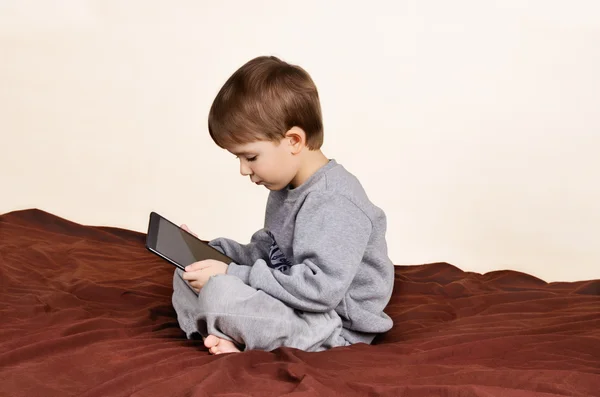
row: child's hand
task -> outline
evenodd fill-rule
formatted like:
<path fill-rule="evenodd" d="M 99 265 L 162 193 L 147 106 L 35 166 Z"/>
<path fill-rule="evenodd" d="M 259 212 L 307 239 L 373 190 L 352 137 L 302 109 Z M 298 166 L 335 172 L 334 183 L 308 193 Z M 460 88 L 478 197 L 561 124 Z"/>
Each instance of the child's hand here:
<path fill-rule="evenodd" d="M 209 242 L 205 240 L 199 238 L 198 235 L 191 231 L 186 224 L 183 224 L 179 227 L 182 229 L 199 239 L 199 240 L 205 242 Z"/>
<path fill-rule="evenodd" d="M 223 262 L 212 259 L 209 259 L 197 262 L 190 265 L 186 266 L 185 271 L 182 276 L 184 280 L 187 280 L 194 290 L 197 292 L 203 287 L 211 276 L 222 274 L 226 274 L 228 267 L 228 265 Z"/>
<path fill-rule="evenodd" d="M 198 235 L 191 231 L 186 224 L 182 224 L 180 227 L 187 232 L 198 238 Z"/>

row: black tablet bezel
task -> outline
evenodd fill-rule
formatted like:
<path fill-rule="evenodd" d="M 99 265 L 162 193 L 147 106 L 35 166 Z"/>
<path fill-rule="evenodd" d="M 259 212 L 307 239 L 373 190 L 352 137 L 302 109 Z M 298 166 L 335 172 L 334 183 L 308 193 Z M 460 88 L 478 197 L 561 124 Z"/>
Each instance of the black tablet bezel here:
<path fill-rule="evenodd" d="M 179 229 L 182 230 L 215 252 L 217 256 L 222 256 L 227 262 L 228 265 L 234 261 L 226 255 L 217 250 L 206 242 L 186 231 L 164 217 L 155 212 L 151 212 L 149 218 L 148 230 L 146 240 L 146 248 L 153 253 L 159 256 L 180 269 L 185 271 L 185 266 L 176 262 L 159 252 L 156 248 L 156 244 L 158 236 L 158 230 L 161 218 L 162 219 Z"/>

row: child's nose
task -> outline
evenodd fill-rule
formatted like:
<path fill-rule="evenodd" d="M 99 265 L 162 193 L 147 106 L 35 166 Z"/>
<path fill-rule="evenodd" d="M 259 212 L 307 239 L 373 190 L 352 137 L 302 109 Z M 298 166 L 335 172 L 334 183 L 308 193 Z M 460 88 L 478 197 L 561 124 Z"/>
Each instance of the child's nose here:
<path fill-rule="evenodd" d="M 240 163 L 240 172 L 242 176 L 247 176 L 252 174 L 252 172 L 250 168 L 247 164 L 244 164 L 244 161 L 241 160 Z"/>

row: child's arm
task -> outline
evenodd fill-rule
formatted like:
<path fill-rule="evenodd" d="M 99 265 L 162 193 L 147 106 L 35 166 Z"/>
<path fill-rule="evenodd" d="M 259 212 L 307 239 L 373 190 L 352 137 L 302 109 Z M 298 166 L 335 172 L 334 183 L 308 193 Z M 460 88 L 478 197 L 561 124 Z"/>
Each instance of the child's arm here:
<path fill-rule="evenodd" d="M 270 268 L 263 259 L 257 260 L 252 267 L 230 266 L 227 273 L 236 275 L 249 285 L 277 298 L 291 307 L 301 310 L 317 312 L 324 312 L 333 309 L 341 302 L 355 275 L 364 255 L 371 233 L 372 225 L 370 220 L 363 211 L 345 197 L 328 193 L 315 192 L 308 195 L 296 219 L 293 244 L 294 262 L 289 271 L 285 272 Z"/>
<path fill-rule="evenodd" d="M 239 265 L 244 265 L 251 266 L 259 259 L 263 259 L 268 257 L 268 252 L 272 241 L 265 230 L 261 229 L 252 235 L 250 243 L 244 245 L 230 239 L 224 238 L 218 238 L 209 242 L 209 244 L 231 258 Z"/>

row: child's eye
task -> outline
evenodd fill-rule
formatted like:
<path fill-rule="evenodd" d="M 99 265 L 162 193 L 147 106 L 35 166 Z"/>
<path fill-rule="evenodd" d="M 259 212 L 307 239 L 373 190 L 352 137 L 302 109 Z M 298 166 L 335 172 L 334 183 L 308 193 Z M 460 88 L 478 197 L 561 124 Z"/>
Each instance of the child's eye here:
<path fill-rule="evenodd" d="M 247 158 L 247 161 L 252 162 L 256 160 L 258 156 L 255 156 Z"/>

